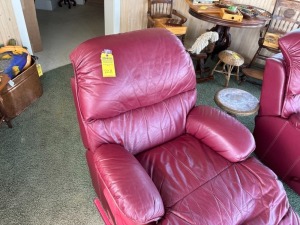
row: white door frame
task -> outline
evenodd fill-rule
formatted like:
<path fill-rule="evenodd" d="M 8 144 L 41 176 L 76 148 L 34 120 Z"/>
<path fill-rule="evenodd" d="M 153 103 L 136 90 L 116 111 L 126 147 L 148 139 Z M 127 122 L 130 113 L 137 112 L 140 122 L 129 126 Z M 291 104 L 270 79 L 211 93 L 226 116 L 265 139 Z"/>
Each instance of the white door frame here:
<path fill-rule="evenodd" d="M 21 0 L 11 0 L 18 28 L 22 43 L 23 46 L 25 46 L 30 54 L 33 54 L 31 43 L 29 37 L 27 28 L 24 15 L 23 12 L 22 3 L 21 5 Z"/>
<path fill-rule="evenodd" d="M 105 28 L 105 35 L 114 34 L 120 33 L 120 9 L 121 3 L 120 5 L 121 0 L 104 0 L 104 10 Z"/>

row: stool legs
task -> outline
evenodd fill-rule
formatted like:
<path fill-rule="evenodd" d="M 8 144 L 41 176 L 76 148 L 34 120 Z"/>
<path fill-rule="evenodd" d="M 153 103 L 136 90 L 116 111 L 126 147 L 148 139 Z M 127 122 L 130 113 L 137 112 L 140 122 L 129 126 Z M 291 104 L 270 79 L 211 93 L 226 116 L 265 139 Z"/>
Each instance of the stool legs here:
<path fill-rule="evenodd" d="M 226 77 L 226 80 L 225 87 L 228 87 L 229 82 L 230 78 L 230 77 L 232 74 L 232 72 L 235 66 L 230 65 L 224 64 L 223 69 L 223 71 Z M 239 82 L 239 66 L 236 66 L 237 67 L 236 78 L 237 82 Z M 225 67 L 227 66 L 227 71 Z"/>
<path fill-rule="evenodd" d="M 234 66 L 228 65 L 227 66 L 227 72 L 226 69 L 226 64 L 224 64 L 223 67 L 223 71 L 226 79 L 225 84 L 225 85 L 223 86 L 228 87 L 229 82 L 232 70 Z"/>
<path fill-rule="evenodd" d="M 222 61 L 223 60 L 219 60 L 215 67 L 213 69 L 210 75 L 211 76 L 213 76 L 213 73 L 216 72 L 220 73 L 225 75 L 225 80 L 226 78 L 225 85 L 223 86 L 228 87 L 230 78 L 232 74 L 232 72 L 235 66 L 229 65 L 224 63 L 222 69 L 223 70 L 216 70 L 219 65 Z M 238 82 L 239 80 L 239 66 L 237 66 L 236 79 Z"/>
<path fill-rule="evenodd" d="M 218 66 L 222 61 L 220 59 L 213 69 L 210 74 L 210 76 L 213 76 L 213 74 Z"/>
<path fill-rule="evenodd" d="M 237 68 L 236 79 L 238 83 L 239 81 L 239 65 Z"/>

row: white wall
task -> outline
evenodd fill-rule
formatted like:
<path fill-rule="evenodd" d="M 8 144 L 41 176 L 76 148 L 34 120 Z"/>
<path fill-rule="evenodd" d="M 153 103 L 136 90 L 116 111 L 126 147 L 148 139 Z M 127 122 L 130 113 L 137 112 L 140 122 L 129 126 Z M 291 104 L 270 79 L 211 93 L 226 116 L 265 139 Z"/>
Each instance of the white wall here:
<path fill-rule="evenodd" d="M 105 0 L 104 3 L 104 7 L 105 31 L 105 35 L 120 33 L 120 1 L 122 0 Z"/>

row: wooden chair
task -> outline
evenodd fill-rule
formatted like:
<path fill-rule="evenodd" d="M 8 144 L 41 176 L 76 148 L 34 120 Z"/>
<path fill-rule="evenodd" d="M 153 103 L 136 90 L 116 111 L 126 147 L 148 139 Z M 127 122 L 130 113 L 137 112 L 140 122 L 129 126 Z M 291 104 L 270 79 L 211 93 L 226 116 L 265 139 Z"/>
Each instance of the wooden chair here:
<path fill-rule="evenodd" d="M 264 54 L 262 50 L 265 49 L 273 53 L 277 53 L 280 51 L 278 47 L 278 38 L 287 33 L 291 31 L 300 27 L 300 0 L 277 0 L 273 11 L 272 18 L 268 24 L 261 30 L 260 37 L 258 43 L 259 47 L 257 51 L 251 61 L 248 67 L 251 67 L 254 62 L 258 59 L 265 60 L 269 55 Z"/>
<path fill-rule="evenodd" d="M 174 9 L 173 8 L 173 0 L 148 0 L 148 7 L 147 18 L 148 16 L 147 28 L 158 27 L 160 27 L 165 28 L 169 30 L 177 36 L 184 42 L 184 38 L 186 33 L 186 29 L 188 29 L 183 25 L 187 20 L 187 18 L 178 12 Z"/>
<path fill-rule="evenodd" d="M 208 58 L 212 53 L 213 52 L 215 47 L 215 43 L 219 38 L 219 36 L 217 32 L 205 32 L 198 37 L 194 43 L 191 48 L 187 49 L 187 51 L 190 55 L 192 59 L 195 64 L 196 79 L 197 83 L 199 83 L 214 79 L 214 77 L 210 74 L 205 74 L 210 71 L 210 67 L 205 67 L 205 64 Z"/>
<path fill-rule="evenodd" d="M 213 76 L 209 74 L 204 74 L 210 72 L 210 67 L 206 67 L 205 64 L 209 56 L 210 56 L 214 49 L 215 45 L 215 43 L 209 43 L 209 45 L 198 54 L 189 52 L 190 55 L 193 61 L 195 61 L 195 67 L 196 79 L 197 83 L 201 83 L 209 80 L 213 80 L 214 78 Z"/>
<path fill-rule="evenodd" d="M 245 80 L 247 76 L 261 81 L 263 79 L 263 70 L 254 68 L 253 67 L 254 63 L 259 59 L 264 60 L 271 55 L 267 52 L 276 54 L 276 53 L 280 52 L 278 45 L 278 38 L 291 31 L 296 29 L 300 27 L 300 0 L 277 0 L 273 11 L 272 18 L 268 24 L 262 29 L 261 28 L 260 37 L 258 43 L 259 47 L 257 51 L 251 61 L 246 67 L 242 69 L 242 73 L 243 73 L 241 81 Z M 259 82 L 253 82 L 256 84 L 262 84 Z"/>
<path fill-rule="evenodd" d="M 59 7 L 62 7 L 62 3 L 63 1 L 65 5 L 68 4 L 68 7 L 71 8 L 71 4 L 72 2 L 73 6 L 76 6 L 76 1 L 74 0 L 60 0 L 58 3 Z"/>

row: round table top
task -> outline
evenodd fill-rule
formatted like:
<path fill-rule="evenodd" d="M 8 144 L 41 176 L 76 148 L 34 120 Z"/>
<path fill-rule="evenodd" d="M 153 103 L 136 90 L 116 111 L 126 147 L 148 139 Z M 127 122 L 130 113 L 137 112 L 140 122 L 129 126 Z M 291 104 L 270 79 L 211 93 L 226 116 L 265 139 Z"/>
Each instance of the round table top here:
<path fill-rule="evenodd" d="M 257 98 L 250 93 L 246 91 L 240 89 L 234 88 L 225 88 L 223 89 L 222 89 L 216 93 L 214 99 L 217 105 L 222 109 L 228 113 L 233 115 L 242 116 L 246 116 L 251 115 L 257 112 L 259 107 L 259 102 Z"/>
<path fill-rule="evenodd" d="M 244 18 L 241 22 L 230 20 L 223 19 L 218 15 L 220 14 L 215 14 L 199 13 L 191 8 L 189 10 L 190 15 L 194 16 L 194 17 L 202 20 L 208 22 L 223 26 L 229 27 L 248 28 L 257 28 L 265 26 L 266 22 L 266 20 L 262 20 L 257 18 L 245 19 Z"/>

